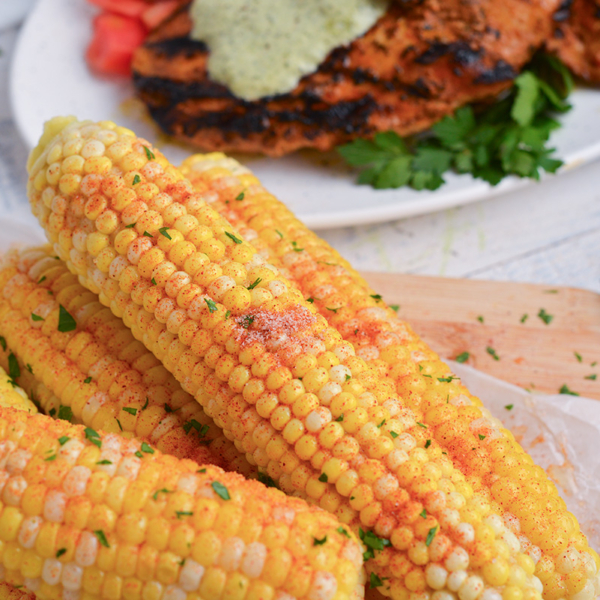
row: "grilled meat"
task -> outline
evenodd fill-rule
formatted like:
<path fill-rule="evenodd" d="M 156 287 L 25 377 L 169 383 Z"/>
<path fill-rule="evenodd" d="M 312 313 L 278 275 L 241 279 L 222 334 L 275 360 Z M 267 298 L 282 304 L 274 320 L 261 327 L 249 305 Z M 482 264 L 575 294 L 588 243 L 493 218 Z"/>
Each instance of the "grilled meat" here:
<path fill-rule="evenodd" d="M 510 86 L 513 79 L 532 54 L 552 34 L 552 16 L 560 0 L 424 0 L 416 3 L 392 3 L 387 13 L 365 34 L 350 44 L 333 50 L 315 72 L 304 77 L 292 92 L 248 102 L 235 97 L 226 87 L 210 80 L 207 70 L 208 49 L 204 43 L 190 39 L 191 20 L 185 7 L 154 31 L 133 57 L 133 78 L 138 95 L 147 105 L 153 117 L 165 132 L 206 149 L 257 152 L 278 156 L 305 147 L 327 150 L 360 136 L 370 136 L 379 131 L 394 130 L 402 136 L 420 131 L 467 102 L 493 96 Z"/>
<path fill-rule="evenodd" d="M 547 49 L 554 53 L 577 75 L 588 81 L 596 83 L 600 82 L 600 0 L 564 0 L 554 15 L 554 28 L 553 35 L 547 43 Z"/>

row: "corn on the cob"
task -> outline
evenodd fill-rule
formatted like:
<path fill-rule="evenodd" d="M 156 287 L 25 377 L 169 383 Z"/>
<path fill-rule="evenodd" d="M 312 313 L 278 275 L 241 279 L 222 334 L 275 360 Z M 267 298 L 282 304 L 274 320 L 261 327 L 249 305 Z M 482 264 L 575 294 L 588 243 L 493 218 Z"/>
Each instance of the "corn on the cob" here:
<path fill-rule="evenodd" d="M 11 407 L 16 409 L 23 410 L 29 413 L 34 414 L 38 412 L 37 408 L 33 402 L 28 397 L 26 393 L 22 388 L 18 386 L 14 378 L 10 377 L 4 369 L 0 367 L 0 407 Z M 0 338 L 0 343 L 5 344 Z"/>
<path fill-rule="evenodd" d="M 35 600 L 35 595 L 30 592 L 28 592 L 21 587 L 17 588 L 5 583 L 0 583 L 0 600 Z"/>
<path fill-rule="evenodd" d="M 218 598 L 254 600 L 347 600 L 361 589 L 358 581 L 361 562 L 360 548 L 353 536 L 330 515 L 303 502 L 210 465 L 199 469 L 197 463 L 161 454 L 148 444 L 38 415 L 33 416 L 11 409 L 0 409 L 0 474 L 3 504 L 0 514 L 0 547 L 4 581 L 33 591 L 40 600 L 73 599 L 213 600 Z"/>
<path fill-rule="evenodd" d="M 477 493 L 437 444 L 426 444 L 425 424 L 414 419 L 396 396 L 395 386 L 366 364 L 303 296 L 247 244 L 233 230 L 148 143 L 111 124 L 53 122 L 31 158 L 29 190 L 32 207 L 59 254 L 87 288 L 100 293 L 100 302 L 109 306 L 155 354 L 245 453 L 286 491 L 305 496 L 364 533 L 371 583 L 398 600 L 433 592 L 436 600 L 450 600 L 456 592 L 461 600 L 533 600 L 540 597 L 541 584 L 534 575 L 534 560 L 519 551 L 519 543 L 498 515 L 498 503 L 482 490 Z"/>
<path fill-rule="evenodd" d="M 191 397 L 113 314 L 100 304 L 96 296 L 81 286 L 60 260 L 55 260 L 48 247 L 9 252 L 0 266 L 0 328 L 8 364 L 16 380 L 38 398 L 41 406 L 48 414 L 128 437 L 135 437 L 179 458 L 189 458 L 201 464 L 209 463 L 249 472 L 250 467 Z M 70 326 L 61 328 L 61 310 L 64 322 Z"/>
<path fill-rule="evenodd" d="M 249 170 L 222 154 L 194 155 L 183 162 L 181 171 L 220 214 L 224 214 L 272 264 L 286 269 L 305 297 L 311 297 L 325 319 L 357 347 L 357 354 L 392 379 L 398 392 L 413 410 L 416 418 L 429 426 L 428 436 L 452 457 L 476 492 L 486 488 L 505 512 L 505 517 L 523 547 L 536 563 L 536 573 L 544 583 L 544 597 L 553 600 L 564 596 L 595 597 L 591 583 L 599 565 L 597 554 L 589 548 L 574 517 L 568 512 L 555 487 L 502 426 L 460 382 L 434 352 L 423 343 L 407 324 L 400 321 L 397 316 L 339 254 L 309 230 L 280 202 L 262 188 Z M 540 514 L 532 518 L 536 506 Z"/>

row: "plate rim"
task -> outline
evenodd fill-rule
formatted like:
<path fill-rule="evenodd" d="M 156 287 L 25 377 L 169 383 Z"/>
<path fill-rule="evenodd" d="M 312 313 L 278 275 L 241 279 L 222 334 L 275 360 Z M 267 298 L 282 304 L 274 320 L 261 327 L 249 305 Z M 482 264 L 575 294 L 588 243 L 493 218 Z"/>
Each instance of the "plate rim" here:
<path fill-rule="evenodd" d="M 368 225 L 424 215 L 439 211 L 463 206 L 502 195 L 538 183 L 533 180 L 509 176 L 496 186 L 492 186 L 484 181 L 475 179 L 468 175 L 462 175 L 472 179 L 469 185 L 456 190 L 428 192 L 422 192 L 423 196 L 418 198 L 400 198 L 396 201 L 373 206 L 367 201 L 364 207 L 354 209 L 305 213 L 300 209 L 296 209 L 296 216 L 312 229 L 329 229 L 361 225 Z M 40 14 L 49 4 L 56 10 L 56 0 L 38 0 L 25 21 L 19 32 L 9 69 L 8 86 L 8 95 L 15 126 L 20 136 L 30 150 L 36 146 L 41 130 L 36 138 L 32 139 L 33 134 L 26 125 L 31 118 L 24 109 L 25 103 L 20 102 L 17 81 L 20 76 L 19 65 L 27 62 L 27 55 L 32 52 L 27 46 L 31 38 L 35 33 L 35 26 Z M 562 157 L 564 164 L 559 170 L 556 175 L 586 164 L 600 157 L 600 138 L 595 143 L 591 143 Z M 71 0 L 58 0 L 64 6 L 72 5 Z M 543 173 L 541 177 L 542 181 L 554 175 Z M 378 191 L 364 186 L 368 193 L 376 193 Z M 265 181 L 265 187 L 270 187 Z M 89 10 L 94 10 L 88 5 Z"/>

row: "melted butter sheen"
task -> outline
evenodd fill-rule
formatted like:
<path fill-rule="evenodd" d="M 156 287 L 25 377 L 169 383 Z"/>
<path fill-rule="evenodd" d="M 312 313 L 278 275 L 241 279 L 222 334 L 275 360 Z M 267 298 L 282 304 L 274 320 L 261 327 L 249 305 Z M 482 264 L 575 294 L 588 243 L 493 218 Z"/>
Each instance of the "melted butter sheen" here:
<path fill-rule="evenodd" d="M 191 9 L 193 23 L 192 38 L 205 42 L 210 49 L 208 68 L 211 79 L 227 86 L 237 96 L 246 100 L 254 100 L 262 97 L 289 92 L 296 87 L 301 77 L 314 71 L 334 47 L 347 44 L 367 31 L 386 11 L 390 0 L 194 0 Z"/>

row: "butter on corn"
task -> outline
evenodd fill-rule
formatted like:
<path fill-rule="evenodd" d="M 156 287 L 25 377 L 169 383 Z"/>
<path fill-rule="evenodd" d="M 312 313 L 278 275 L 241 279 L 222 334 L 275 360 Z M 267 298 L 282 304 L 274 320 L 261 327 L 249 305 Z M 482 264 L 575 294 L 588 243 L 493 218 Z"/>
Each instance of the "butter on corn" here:
<path fill-rule="evenodd" d="M 246 456 L 288 492 L 303 496 L 333 513 L 360 533 L 366 546 L 367 568 L 371 585 L 392 598 L 416 600 L 429 593 L 436 600 L 523 600 L 537 600 L 543 591 L 533 559 L 524 553 L 498 501 L 454 466 L 437 441 L 426 445 L 429 425 L 410 412 L 381 365 L 369 365 L 370 356 L 356 356 L 356 352 L 289 280 L 242 239 L 241 234 L 207 204 L 219 189 L 196 190 L 147 143 L 111 123 L 74 122 L 33 152 L 30 170 L 29 193 L 33 210 L 60 256 L 84 286 L 93 291 L 165 365 Z M 595 565 L 592 554 L 577 550 L 577 559 L 585 566 L 575 574 L 584 582 L 579 600 L 585 600 L 595 582 Z M 242 184 L 232 196 L 229 181 L 221 184 L 232 202 L 245 193 Z M 380 312 L 375 306 L 363 315 L 365 321 Z M 303 249 L 295 239 L 294 253 L 301 254 Z"/>
<path fill-rule="evenodd" d="M 0 517 L 0 560 L 3 582 L 33 592 L 39 600 L 82 598 L 172 600 L 227 598 L 253 600 L 346 600 L 361 594 L 359 571 L 362 562 L 360 548 L 354 537 L 330 515 L 300 500 L 210 465 L 199 469 L 195 462 L 165 455 L 146 444 L 39 415 L 32 416 L 9 408 L 0 408 L 0 476 L 3 502 Z M 26 600 L 10 592 L 9 600 Z M 108 452 L 111 456 L 110 464 L 101 457 Z"/>
<path fill-rule="evenodd" d="M 56 260 L 49 247 L 10 251 L 3 259 L 0 269 L 0 333 L 3 337 L 4 348 L 0 355 L 0 361 L 16 370 L 16 380 L 30 390 L 48 415 L 147 442 L 174 456 L 236 469 L 249 475 L 252 469 L 191 397 L 115 316 L 98 302 L 98 297 L 81 286 L 60 260 Z M 68 331 L 61 331 L 61 310 L 64 323 L 70 318 Z"/>

